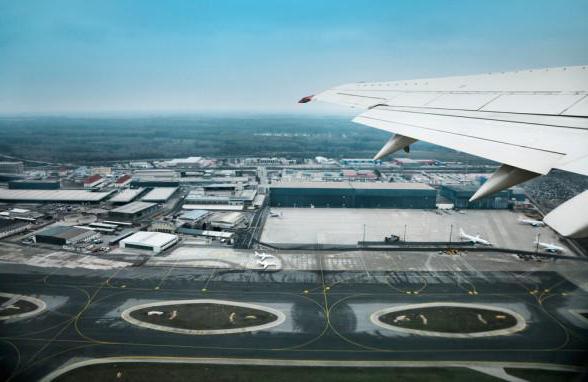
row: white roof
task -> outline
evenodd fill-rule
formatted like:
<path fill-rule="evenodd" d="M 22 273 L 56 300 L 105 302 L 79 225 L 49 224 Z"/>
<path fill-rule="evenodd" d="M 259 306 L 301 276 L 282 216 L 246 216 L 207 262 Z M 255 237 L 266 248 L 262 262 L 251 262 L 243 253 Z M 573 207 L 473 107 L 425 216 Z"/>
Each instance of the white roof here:
<path fill-rule="evenodd" d="M 211 220 L 212 222 L 219 223 L 234 224 L 238 223 L 241 218 L 242 220 L 243 214 L 244 213 L 238 212 L 228 212 L 230 213 L 225 213 L 221 215 L 214 216 Z"/>
<path fill-rule="evenodd" d="M 144 188 L 139 188 L 137 189 L 126 189 L 119 193 L 109 200 L 110 202 L 119 203 L 129 202 L 136 198 L 138 195 L 144 191 Z"/>
<path fill-rule="evenodd" d="M 230 238 L 235 234 L 232 232 L 216 231 L 212 231 L 204 230 L 206 231 L 202 231 L 202 235 L 205 236 L 215 237 L 226 238 Z"/>
<path fill-rule="evenodd" d="M 61 202 L 66 202 L 70 201 L 77 202 L 95 202 L 103 200 L 113 192 L 92 192 L 84 190 L 16 190 L 0 189 L 0 200 L 12 201 Z"/>
<path fill-rule="evenodd" d="M 139 231 L 120 241 L 126 244 L 134 244 L 146 246 L 159 247 L 164 246 L 172 241 L 177 239 L 176 235 L 164 233 L 156 232 Z"/>
<path fill-rule="evenodd" d="M 188 210 L 209 210 L 236 211 L 240 211 L 244 209 L 243 205 L 211 204 L 184 204 L 181 209 Z"/>
<path fill-rule="evenodd" d="M 151 190 L 148 194 L 141 198 L 141 200 L 146 201 L 167 201 L 176 191 L 178 187 L 156 187 Z"/>
<path fill-rule="evenodd" d="M 138 201 L 130 203 L 129 203 L 114 209 L 110 212 L 120 213 L 133 214 L 144 210 L 148 208 L 150 208 L 156 205 L 156 203 L 150 203 Z"/>
<path fill-rule="evenodd" d="M 15 213 L 26 213 L 30 211 L 31 210 L 19 208 L 14 208 L 10 210 L 10 212 Z"/>
<path fill-rule="evenodd" d="M 173 165 L 180 163 L 196 163 L 201 162 L 203 158 L 198 156 L 191 156 L 193 157 L 183 158 L 178 158 L 167 161 L 168 164 Z"/>

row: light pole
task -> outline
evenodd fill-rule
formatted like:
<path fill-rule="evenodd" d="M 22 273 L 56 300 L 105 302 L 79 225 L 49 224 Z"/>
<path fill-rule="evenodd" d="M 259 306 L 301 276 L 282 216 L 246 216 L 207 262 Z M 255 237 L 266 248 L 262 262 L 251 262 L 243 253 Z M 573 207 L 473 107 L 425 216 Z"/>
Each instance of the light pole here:
<path fill-rule="evenodd" d="M 453 226 L 451 223 L 450 227 L 449 240 L 449 249 L 450 249 L 452 241 L 452 234 Z"/>
<path fill-rule="evenodd" d="M 404 227 L 404 234 L 403 241 L 406 242 L 407 225 L 408 224 L 405 224 Z"/>
<path fill-rule="evenodd" d="M 366 224 L 364 224 L 363 227 L 363 246 L 367 245 L 366 244 L 365 241 L 366 243 Z"/>
<path fill-rule="evenodd" d="M 539 244 L 540 234 L 538 233 L 536 237 L 536 253 L 540 252 L 539 251 Z"/>

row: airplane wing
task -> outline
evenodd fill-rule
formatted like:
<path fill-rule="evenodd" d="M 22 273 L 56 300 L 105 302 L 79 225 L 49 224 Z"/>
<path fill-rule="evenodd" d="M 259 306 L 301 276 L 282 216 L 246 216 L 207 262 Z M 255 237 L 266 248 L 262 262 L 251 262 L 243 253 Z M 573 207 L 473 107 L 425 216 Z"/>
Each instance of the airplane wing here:
<path fill-rule="evenodd" d="M 588 66 L 578 66 L 467 76 L 387 82 L 345 84 L 302 99 L 302 103 L 317 100 L 366 109 L 352 121 L 376 128 L 395 133 L 375 157 L 377 159 L 422 140 L 502 163 L 501 167 L 481 186 L 471 200 L 475 200 L 557 169 L 588 175 Z M 546 216 L 544 221 L 564 236 L 583 237 L 588 235 L 588 191 L 584 191 Z"/>

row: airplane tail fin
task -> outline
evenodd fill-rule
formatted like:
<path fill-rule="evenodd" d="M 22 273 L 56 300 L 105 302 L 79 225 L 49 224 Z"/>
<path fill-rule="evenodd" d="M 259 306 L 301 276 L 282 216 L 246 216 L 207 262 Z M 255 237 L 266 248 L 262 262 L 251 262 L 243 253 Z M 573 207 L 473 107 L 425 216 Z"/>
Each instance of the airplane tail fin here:
<path fill-rule="evenodd" d="M 460 234 L 461 236 L 465 236 L 465 233 L 461 227 L 460 229 Z"/>

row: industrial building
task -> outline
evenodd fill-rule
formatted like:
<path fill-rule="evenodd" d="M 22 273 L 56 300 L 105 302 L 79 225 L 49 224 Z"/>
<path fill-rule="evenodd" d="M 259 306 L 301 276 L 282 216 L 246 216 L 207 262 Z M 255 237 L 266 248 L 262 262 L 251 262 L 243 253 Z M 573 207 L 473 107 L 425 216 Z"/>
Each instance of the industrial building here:
<path fill-rule="evenodd" d="M 137 170 L 133 175 L 133 179 L 131 182 L 132 187 L 179 187 L 178 174 L 174 170 L 162 169 L 150 169 L 148 170 Z"/>
<path fill-rule="evenodd" d="M 8 189 L 21 189 L 36 190 L 56 190 L 60 189 L 61 185 L 59 180 L 14 180 L 9 182 L 8 183 Z"/>
<path fill-rule="evenodd" d="M 151 178 L 166 179 L 170 179 L 177 178 L 178 175 L 176 171 L 167 169 L 149 169 L 145 170 L 136 170 L 133 175 L 138 178 Z"/>
<path fill-rule="evenodd" d="M 93 230 L 80 228 L 79 227 L 63 226 L 56 225 L 56 226 L 49 227 L 40 231 L 35 234 L 34 239 L 36 243 L 43 243 L 59 245 L 66 245 L 75 244 L 79 242 L 92 239 L 99 236 L 99 234 Z"/>
<path fill-rule="evenodd" d="M 112 174 L 112 169 L 111 167 L 103 166 L 100 166 L 96 167 L 92 167 L 91 170 L 91 174 L 94 175 L 108 176 Z"/>
<path fill-rule="evenodd" d="M 190 157 L 186 158 L 178 158 L 174 159 L 164 162 L 165 165 L 169 167 L 174 167 L 178 169 L 189 169 L 206 167 L 212 164 L 212 161 L 204 159 L 203 157 Z"/>
<path fill-rule="evenodd" d="M 204 230 L 182 227 L 177 229 L 177 233 L 181 233 L 186 235 L 199 236 L 223 240 L 231 240 L 235 234 L 233 232 L 217 231 Z"/>
<path fill-rule="evenodd" d="M 0 216 L 9 219 L 23 221 L 31 223 L 36 223 L 41 217 L 45 216 L 45 214 L 27 209 L 17 208 L 14 208 L 0 212 Z"/>
<path fill-rule="evenodd" d="M 241 186 L 249 182 L 249 178 L 241 176 L 240 177 L 232 176 L 187 176 L 179 179 L 180 183 L 184 185 L 199 186 L 204 186 L 214 184 L 232 184 Z"/>
<path fill-rule="evenodd" d="M 158 209 L 158 204 L 154 203 L 149 203 L 140 201 L 136 201 L 124 205 L 114 209 L 109 212 L 109 215 L 112 220 L 133 221 L 150 215 Z"/>
<path fill-rule="evenodd" d="M 145 192 L 146 188 L 139 188 L 135 189 L 125 189 L 117 194 L 108 201 L 115 204 L 120 203 L 128 203 L 132 201 L 138 197 L 140 195 Z"/>
<path fill-rule="evenodd" d="M 28 227 L 30 223 L 20 220 L 14 220 L 10 219 L 0 218 L 0 239 L 6 237 L 25 231 Z"/>
<path fill-rule="evenodd" d="M 157 220 L 152 222 L 149 230 L 155 232 L 169 233 L 173 233 L 176 232 L 176 226 L 173 222 L 164 220 Z"/>
<path fill-rule="evenodd" d="M 94 203 L 99 202 L 107 198 L 112 192 L 91 192 L 84 190 L 12 190 L 0 189 L 0 201 L 13 202 L 29 202 L 33 203 L 54 202 L 79 203 Z"/>
<path fill-rule="evenodd" d="M 275 183 L 270 185 L 270 205 L 274 207 L 327 207 L 336 208 L 340 207 L 355 208 L 406 208 L 431 209 L 435 208 L 436 198 L 437 193 L 435 189 L 427 185 L 419 183 L 375 183 L 353 182 L 285 182 L 283 183 Z"/>
<path fill-rule="evenodd" d="M 232 212 L 224 213 L 216 212 L 209 220 L 210 225 L 212 228 L 223 229 L 233 229 L 244 222 L 246 219 L 246 215 L 241 212 Z"/>
<path fill-rule="evenodd" d="M 129 186 L 132 180 L 132 177 L 129 175 L 124 175 L 120 177 L 115 181 L 115 187 L 121 188 L 124 187 Z"/>
<path fill-rule="evenodd" d="M 24 170 L 24 167 L 23 162 L 17 161 L 0 161 L 0 173 L 11 174 L 22 174 Z"/>
<path fill-rule="evenodd" d="M 199 204 L 208 205 L 206 204 L 217 205 L 234 205 L 251 206 L 257 194 L 257 190 L 243 190 L 235 193 L 215 194 L 209 194 L 199 190 L 193 190 L 186 196 L 185 201 L 189 203 Z"/>
<path fill-rule="evenodd" d="M 191 210 L 182 213 L 178 218 L 178 221 L 184 224 L 197 225 L 203 222 L 211 213 L 206 210 Z"/>
<path fill-rule="evenodd" d="M 92 175 L 84 180 L 83 184 L 85 189 L 86 188 L 91 188 L 96 187 L 100 185 L 104 182 L 104 178 L 102 176 L 98 175 Z"/>
<path fill-rule="evenodd" d="M 155 253 L 159 253 L 172 246 L 178 242 L 178 235 L 156 232 L 139 231 L 128 237 L 121 240 L 120 245 L 121 248 L 128 248 L 146 250 Z"/>
<path fill-rule="evenodd" d="M 401 166 L 405 168 L 428 166 L 431 166 L 440 164 L 440 162 L 436 160 L 428 159 L 423 159 L 401 158 L 394 158 L 393 160 L 392 158 L 392 163 Z"/>
<path fill-rule="evenodd" d="M 177 179 L 173 178 L 144 177 L 140 178 L 134 178 L 131 182 L 131 187 L 178 187 L 180 183 Z"/>
<path fill-rule="evenodd" d="M 216 204 L 183 204 L 181 209 L 188 210 L 200 210 L 204 209 L 214 211 L 240 211 L 244 210 L 244 205 L 238 205 Z"/>
<path fill-rule="evenodd" d="M 178 189 L 177 187 L 157 187 L 149 191 L 146 195 L 142 197 L 142 201 L 149 202 L 166 202 L 175 194 Z"/>
<path fill-rule="evenodd" d="M 362 158 L 347 158 L 345 159 L 341 159 L 340 162 L 342 165 L 349 166 L 360 166 L 358 167 L 367 166 L 377 166 L 382 164 L 382 160 L 377 160 Z"/>
<path fill-rule="evenodd" d="M 475 193 L 480 186 L 479 184 L 464 184 L 462 185 L 443 185 L 440 189 L 440 195 L 452 203 L 453 203 L 455 208 L 464 209 L 506 209 L 512 207 L 513 191 L 510 189 L 504 190 L 471 203 L 469 200 Z"/>

